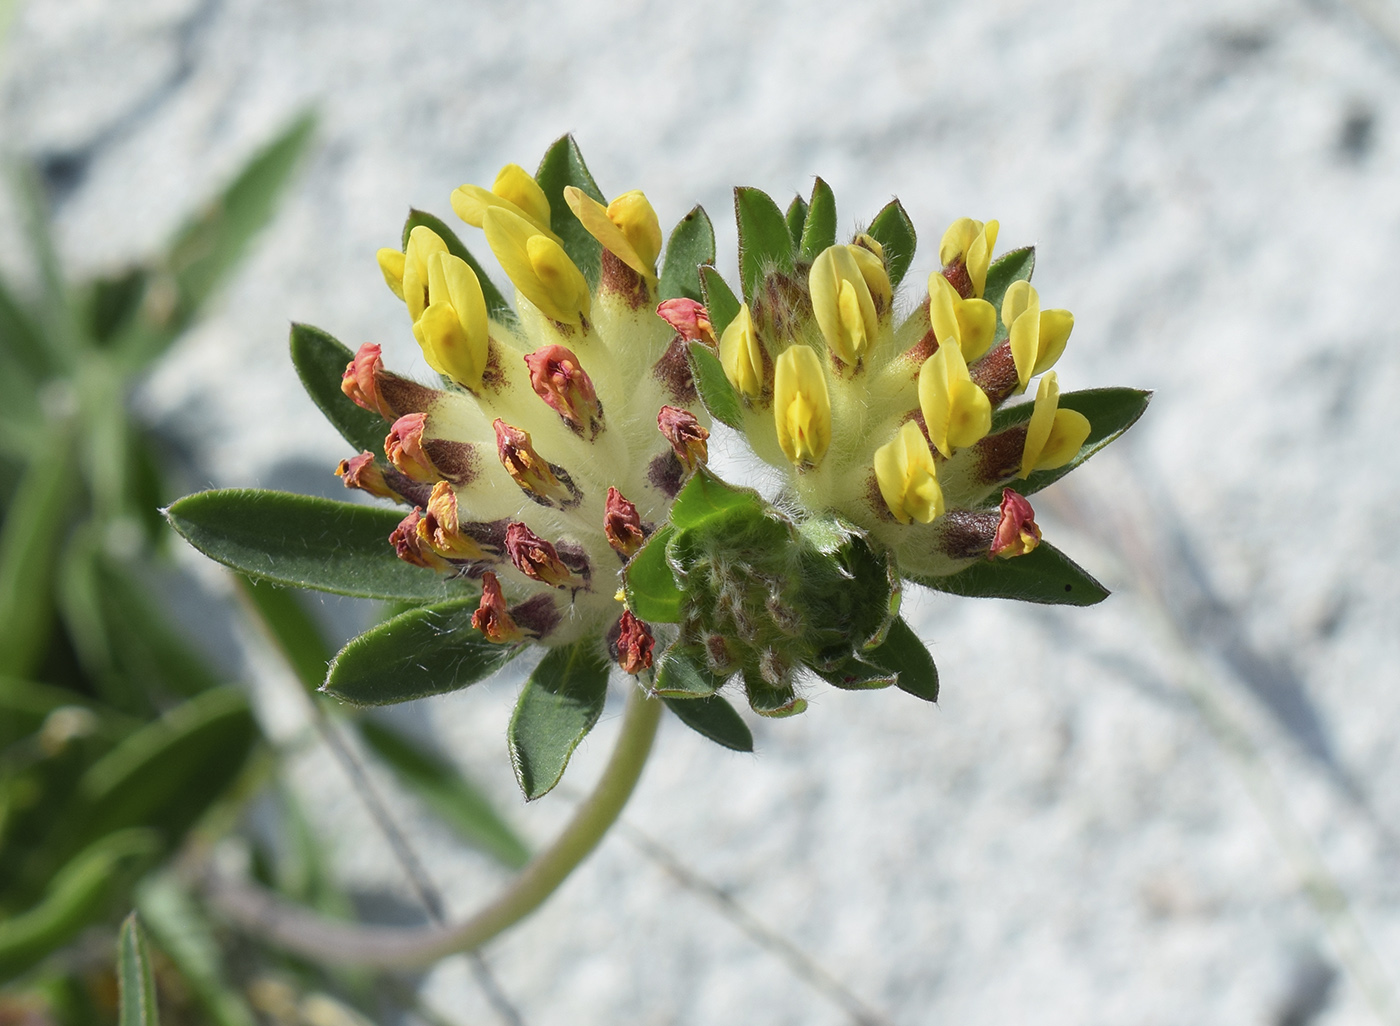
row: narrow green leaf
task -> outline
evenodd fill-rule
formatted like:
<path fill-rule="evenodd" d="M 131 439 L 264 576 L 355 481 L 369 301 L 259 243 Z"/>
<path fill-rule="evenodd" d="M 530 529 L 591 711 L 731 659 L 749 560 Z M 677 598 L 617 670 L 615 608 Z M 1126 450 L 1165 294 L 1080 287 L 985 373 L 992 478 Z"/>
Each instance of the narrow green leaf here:
<path fill-rule="evenodd" d="M 146 940 L 136 912 L 131 912 L 123 923 L 119 935 L 118 948 L 119 1026 L 159 1026 L 155 981 Z"/>
<path fill-rule="evenodd" d="M 834 194 L 827 184 L 819 177 L 815 180 L 801 242 L 801 258 L 809 262 L 836 242 L 837 216 Z"/>
<path fill-rule="evenodd" d="M 717 677 L 691 654 L 673 645 L 662 656 L 657 666 L 652 688 L 654 694 L 667 698 L 690 699 L 708 698 L 724 683 L 724 678 Z"/>
<path fill-rule="evenodd" d="M 1032 246 L 1010 251 L 989 265 L 983 298 L 996 309 L 998 317 L 998 329 L 996 338 L 998 342 L 1007 337 L 1007 329 L 1000 319 L 1000 310 L 1006 290 L 1016 280 L 1030 280 L 1034 269 L 1036 249 Z"/>
<path fill-rule="evenodd" d="M 738 394 L 728 379 L 714 350 L 703 342 L 692 341 L 688 348 L 691 363 L 692 377 L 703 404 L 714 418 L 737 430 L 742 430 L 742 409 Z"/>
<path fill-rule="evenodd" d="M 687 726 L 724 747 L 741 752 L 752 752 L 754 747 L 752 733 L 739 714 L 725 698 L 717 694 L 706 698 L 684 699 L 663 698 L 668 708 Z"/>
<path fill-rule="evenodd" d="M 565 186 L 574 186 L 600 203 L 608 203 L 587 168 L 580 151 L 572 135 L 565 135 L 552 144 L 544 156 L 535 176 L 551 205 L 551 228 L 561 239 L 566 252 L 583 273 L 591 288 L 596 287 L 600 273 L 601 245 L 587 231 L 568 206 L 563 194 Z"/>
<path fill-rule="evenodd" d="M 148 865 L 159 847 L 159 838 L 150 830 L 128 830 L 102 838 L 68 861 L 52 878 L 42 900 L 33 907 L 0 920 L 0 983 L 12 979 L 70 941 L 91 922 L 101 916 L 130 883 L 134 873 Z"/>
<path fill-rule="evenodd" d="M 1041 542 L 1032 552 L 1015 558 L 981 561 L 958 573 L 942 578 L 913 578 L 916 582 L 939 591 L 971 597 L 1007 598 L 1045 604 L 1085 606 L 1096 604 L 1108 596 L 1109 592 L 1085 571 L 1048 542 Z"/>
<path fill-rule="evenodd" d="M 1091 431 L 1076 456 L 1068 463 L 1058 468 L 1035 471 L 1023 481 L 1012 481 L 1011 486 L 1024 495 L 1034 494 L 1066 475 L 1119 437 L 1139 419 L 1146 410 L 1152 395 L 1150 391 L 1115 387 L 1064 392 L 1059 398 L 1059 407 L 1080 412 L 1089 420 Z M 994 413 L 993 432 L 1027 421 L 1033 410 L 1033 402 L 1025 402 L 1010 406 L 1003 406 Z"/>
<path fill-rule="evenodd" d="M 40 323 L 11 290 L 8 283 L 0 278 L 0 349 L 12 355 L 19 366 L 35 379 L 41 380 L 51 375 L 59 365 L 55 360 Z"/>
<path fill-rule="evenodd" d="M 771 198 L 759 189 L 748 187 L 736 187 L 734 191 L 736 219 L 738 224 L 740 273 L 745 299 L 751 303 L 766 271 L 773 268 L 790 272 L 793 268 L 793 252 L 785 218 L 782 212 Z"/>
<path fill-rule="evenodd" d="M 676 584 L 666 556 L 666 546 L 675 529 L 668 524 L 658 529 L 633 556 L 624 570 L 624 587 L 628 608 L 642 620 L 658 623 L 677 623 L 680 618 L 683 596 Z"/>
<path fill-rule="evenodd" d="M 38 272 L 40 294 L 34 312 L 42 327 L 38 338 L 44 345 L 52 369 L 71 368 L 80 356 L 76 345 L 82 341 L 81 335 L 74 329 L 72 303 L 54 239 L 53 219 L 44 188 L 35 167 L 26 163 L 15 166 L 13 188 L 28 253 Z"/>
<path fill-rule="evenodd" d="M 800 195 L 796 195 L 790 204 L 785 214 L 785 218 L 793 251 L 796 252 L 800 250 L 802 237 L 809 209 L 807 202 Z"/>
<path fill-rule="evenodd" d="M 492 643 L 470 623 L 480 599 L 470 598 L 409 610 L 351 640 L 334 659 L 322 690 L 340 699 L 358 705 L 385 705 L 458 690 L 492 675 L 519 652 L 518 646 Z"/>
<path fill-rule="evenodd" d="M 896 675 L 886 668 L 868 663 L 857 657 L 852 657 L 833 670 L 815 670 L 821 677 L 833 686 L 843 690 L 868 690 L 885 688 L 896 684 Z"/>
<path fill-rule="evenodd" d="M 389 426 L 381 416 L 356 404 L 341 389 L 341 381 L 348 364 L 353 361 L 354 353 L 323 330 L 310 325 L 293 323 L 290 333 L 290 349 L 292 361 L 309 396 L 331 423 L 356 450 L 378 452 L 383 445 Z"/>
<path fill-rule="evenodd" d="M 409 236 L 413 228 L 421 225 L 427 227 L 440 237 L 446 245 L 449 252 L 466 262 L 476 274 L 482 289 L 488 313 L 492 319 L 508 324 L 514 324 L 516 320 L 515 311 L 478 261 L 462 242 L 455 232 L 441 219 L 430 213 L 415 208 L 410 210 L 402 231 L 401 245 L 406 248 Z"/>
<path fill-rule="evenodd" d="M 930 702 L 936 702 L 939 694 L 939 681 L 936 666 L 926 647 L 917 635 L 902 618 L 896 618 L 891 624 L 884 643 L 863 654 L 867 661 L 897 675 L 896 686 L 901 690 Z"/>
<path fill-rule="evenodd" d="M 399 511 L 288 493 L 248 489 L 227 489 L 197 493 L 175 502 L 165 513 L 176 531 L 204 554 L 240 572 L 278 583 L 358 597 L 428 601 L 457 597 L 475 590 L 475 586 L 399 560 L 387 538 L 403 517 Z"/>
<path fill-rule="evenodd" d="M 866 231 L 883 246 L 885 261 L 891 285 L 897 288 L 905 275 L 914 257 L 916 248 L 916 234 L 913 224 L 899 200 L 895 199 L 885 206 L 876 216 Z"/>
<path fill-rule="evenodd" d="M 427 748 L 418 740 L 410 739 L 380 720 L 365 717 L 357 723 L 361 736 L 369 748 L 393 770 L 400 782 L 415 794 L 465 842 L 492 856 L 508 868 L 519 869 L 529 860 L 530 852 L 524 841 L 496 811 L 487 797 L 455 766 Z"/>
<path fill-rule="evenodd" d="M 700 271 L 703 299 L 715 334 L 718 339 L 740 310 L 740 302 L 716 269 L 711 266 L 704 266 Z"/>
<path fill-rule="evenodd" d="M 702 468 L 687 483 L 676 497 L 671 514 L 671 523 L 678 529 L 694 527 L 713 517 L 740 510 L 764 516 L 768 507 L 759 494 L 751 489 L 729 485 L 707 469 Z"/>
<path fill-rule="evenodd" d="M 267 634 L 307 691 L 316 692 L 325 681 L 332 654 L 324 640 L 319 626 L 298 599 L 297 591 L 238 575 L 239 591 Z"/>
<path fill-rule="evenodd" d="M 526 683 L 509 726 L 508 741 L 517 779 L 528 802 L 543 796 L 557 784 L 575 748 L 597 722 L 605 704 L 609 667 L 597 639 L 587 637 L 571 645 L 550 649 Z"/>
<path fill-rule="evenodd" d="M 702 293 L 699 269 L 701 265 L 713 265 L 715 260 L 715 238 L 712 224 L 703 208 L 697 205 L 679 222 L 669 237 L 659 282 L 660 298 L 664 300 L 682 297 L 702 302 Z"/>

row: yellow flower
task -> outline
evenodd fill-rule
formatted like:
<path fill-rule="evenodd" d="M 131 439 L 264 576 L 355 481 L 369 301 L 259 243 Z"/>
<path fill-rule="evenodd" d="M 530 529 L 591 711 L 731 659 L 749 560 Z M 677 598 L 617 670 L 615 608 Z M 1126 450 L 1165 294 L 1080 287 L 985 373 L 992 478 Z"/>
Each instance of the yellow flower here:
<path fill-rule="evenodd" d="M 434 252 L 429 260 L 429 304 L 414 327 L 414 333 L 429 365 L 436 371 L 473 390 L 480 390 L 489 352 L 489 327 L 485 299 L 476 274 L 466 262 L 450 253 Z"/>
<path fill-rule="evenodd" d="M 742 395 L 749 398 L 758 398 L 763 390 L 763 351 L 756 337 L 748 305 L 743 303 L 738 313 L 722 333 L 719 346 L 719 357 L 726 376 L 735 389 Z"/>
<path fill-rule="evenodd" d="M 1084 415 L 1076 411 L 1058 408 L 1059 394 L 1057 375 L 1052 371 L 1041 379 L 1027 431 L 1019 477 L 1025 479 L 1032 471 L 1058 468 L 1070 462 L 1078 453 L 1090 433 L 1091 425 Z"/>
<path fill-rule="evenodd" d="M 940 244 L 940 261 L 944 267 L 952 267 L 961 263 L 965 265 L 972 287 L 974 297 L 980 298 L 984 295 L 986 279 L 1000 224 L 994 220 L 985 223 L 964 217 L 955 220 L 945 233 Z"/>
<path fill-rule="evenodd" d="M 655 265 L 662 248 L 662 234 L 656 213 L 641 191 L 636 190 L 620 195 L 605 207 L 575 187 L 569 186 L 564 189 L 565 200 L 588 232 L 606 249 L 638 273 L 649 279 L 656 279 Z"/>
<path fill-rule="evenodd" d="M 815 317 L 830 351 L 846 365 L 855 368 L 879 332 L 879 319 L 865 271 L 878 269 L 878 276 L 884 277 L 883 263 L 873 253 L 858 247 L 835 245 L 826 249 L 813 261 L 809 275 L 809 288 Z M 889 282 L 884 278 L 884 292 L 889 293 Z M 858 251 L 865 259 L 855 256 Z"/>
<path fill-rule="evenodd" d="M 412 322 L 416 323 L 428 305 L 429 271 L 429 261 L 434 254 L 447 252 L 446 244 L 434 231 L 421 225 L 412 229 L 405 249 L 400 294 L 407 306 Z M 385 270 L 385 259 L 381 256 L 380 262 L 381 270 Z M 396 262 L 390 261 L 391 267 Z"/>
<path fill-rule="evenodd" d="M 1063 353 L 1073 327 L 1073 315 L 1067 310 L 1041 310 L 1037 292 L 1028 282 L 1021 280 L 1012 283 L 1006 291 L 1001 310 L 1002 322 L 1007 326 L 1011 350 L 1021 390 L 1025 388 L 1031 378 L 1052 367 Z"/>
<path fill-rule="evenodd" d="M 937 449 L 946 458 L 951 458 L 953 450 L 975 444 L 989 432 L 991 425 L 991 404 L 985 393 L 972 381 L 959 344 L 951 339 L 942 343 L 936 353 L 925 360 L 919 372 L 918 391 L 920 406 L 930 438 Z"/>
<path fill-rule="evenodd" d="M 930 318 L 935 337 L 940 343 L 952 339 L 960 344 L 964 361 L 974 362 L 989 349 L 995 338 L 997 322 L 996 309 L 983 299 L 964 299 L 940 272 L 934 272 L 929 276 Z"/>
<path fill-rule="evenodd" d="M 874 456 L 874 469 L 881 494 L 892 515 L 903 525 L 916 520 L 927 524 L 944 513 L 944 498 L 937 477 L 932 453 L 917 423 L 912 420 L 905 422 L 893 440 L 876 450 Z"/>
<path fill-rule="evenodd" d="M 774 390 L 774 412 L 778 442 L 788 459 L 796 465 L 817 465 L 826 453 L 831 441 L 831 407 L 822 363 L 815 351 L 806 345 L 799 344 L 789 347 L 776 360 Z"/>
<path fill-rule="evenodd" d="M 536 230 L 556 242 L 561 241 L 551 230 L 551 210 L 547 197 L 536 181 L 517 164 L 508 164 L 499 172 L 490 192 L 476 185 L 462 185 L 451 194 L 451 206 L 463 221 L 479 228 L 484 227 L 485 213 L 491 209 L 504 210 L 530 222 Z"/>
<path fill-rule="evenodd" d="M 590 313 L 590 291 L 582 274 L 557 242 L 538 231 L 533 223 L 501 207 L 491 207 L 484 212 L 483 225 L 487 242 L 504 271 L 521 294 L 554 321 L 576 325 Z"/>

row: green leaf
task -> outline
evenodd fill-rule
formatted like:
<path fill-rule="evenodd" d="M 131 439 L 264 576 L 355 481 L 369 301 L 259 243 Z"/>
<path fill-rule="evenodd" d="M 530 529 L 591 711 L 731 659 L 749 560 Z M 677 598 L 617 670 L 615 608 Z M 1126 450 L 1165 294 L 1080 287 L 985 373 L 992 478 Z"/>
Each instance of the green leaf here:
<path fill-rule="evenodd" d="M 803 713 L 808 707 L 807 700 L 797 697 L 791 683 L 780 686 L 774 686 L 765 681 L 754 669 L 746 668 L 743 672 L 744 686 L 751 710 L 761 716 L 769 718 L 785 718 Z"/>
<path fill-rule="evenodd" d="M 998 342 L 1007 336 L 1006 326 L 1000 321 L 1000 310 L 1006 290 L 1015 280 L 1030 280 L 1035 265 L 1035 248 L 1032 246 L 1010 251 L 992 263 L 988 270 L 983 298 L 995 308 L 998 318 L 998 329 L 996 338 Z"/>
<path fill-rule="evenodd" d="M 68 861 L 53 877 L 42 900 L 34 907 L 0 920 L 0 982 L 14 978 L 72 939 L 91 922 L 105 913 L 108 907 L 129 884 L 134 873 L 148 864 L 160 846 L 156 836 L 149 830 L 128 830 L 102 838 Z"/>
<path fill-rule="evenodd" d="M 867 661 L 897 675 L 896 686 L 901 690 L 929 702 L 936 702 L 939 694 L 939 681 L 936 666 L 926 647 L 917 635 L 902 618 L 895 618 L 883 644 L 863 654 Z"/>
<path fill-rule="evenodd" d="M 87 770 L 77 786 L 84 812 L 80 837 L 85 841 L 126 827 L 149 826 L 162 830 L 166 844 L 174 844 L 239 775 L 260 733 L 244 695 L 237 687 L 223 687 L 206 692 L 173 708 L 158 719 L 129 736 Z"/>
<path fill-rule="evenodd" d="M 258 581 L 240 574 L 237 578 L 240 592 L 285 661 L 294 671 L 305 689 L 310 692 L 317 691 L 325 681 L 332 654 L 324 640 L 319 626 L 298 599 L 297 591 Z"/>
<path fill-rule="evenodd" d="M 913 578 L 916 582 L 939 591 L 971 597 L 1007 598 L 1045 604 L 1085 606 L 1096 604 L 1108 596 L 1109 592 L 1085 571 L 1049 543 L 1041 542 L 1032 552 L 1015 558 L 981 561 L 953 575 L 939 578 Z"/>
<path fill-rule="evenodd" d="M 740 715 L 726 699 L 717 694 L 706 698 L 686 699 L 663 698 L 668 708 L 687 726 L 720 745 L 739 752 L 753 752 L 753 736 Z"/>
<path fill-rule="evenodd" d="M 1119 437 L 1139 419 L 1146 409 L 1153 394 L 1149 391 L 1118 387 L 1074 391 L 1061 394 L 1058 407 L 1078 411 L 1089 420 L 1091 431 L 1076 455 L 1069 463 L 1057 468 L 1034 471 L 1029 477 L 1011 485 L 1023 495 L 1033 494 L 1062 478 Z M 999 408 L 993 416 L 993 433 L 1027 421 L 1033 410 L 1033 401 Z"/>
<path fill-rule="evenodd" d="M 383 445 L 388 428 L 383 417 L 356 404 L 341 389 L 341 381 L 348 364 L 352 362 L 355 354 L 329 334 L 311 325 L 293 323 L 290 333 L 290 348 L 292 361 L 309 396 L 331 423 L 356 450 L 378 452 Z"/>
<path fill-rule="evenodd" d="M 716 338 L 722 337 L 724 331 L 739 312 L 741 304 L 717 270 L 712 265 L 700 268 L 700 274 L 703 298 Z"/>
<path fill-rule="evenodd" d="M 678 529 L 692 528 L 700 525 L 710 518 L 741 510 L 761 516 L 766 515 L 767 505 L 758 493 L 751 489 L 729 485 L 707 469 L 701 468 L 681 490 L 672 506 L 671 523 Z"/>
<path fill-rule="evenodd" d="M 669 237 L 659 282 L 660 298 L 664 300 L 682 297 L 702 302 L 702 293 L 699 269 L 701 265 L 713 265 L 715 260 L 715 239 L 712 225 L 704 209 L 698 204 L 679 222 Z"/>
<path fill-rule="evenodd" d="M 885 206 L 876 216 L 866 231 L 883 246 L 885 261 L 891 285 L 896 288 L 905 276 L 915 254 L 916 246 L 916 234 L 913 224 L 897 198 Z"/>
<path fill-rule="evenodd" d="M 824 250 L 836 243 L 837 215 L 834 194 L 827 184 L 819 177 L 815 180 L 801 242 L 801 258 L 809 263 Z"/>
<path fill-rule="evenodd" d="M 403 517 L 395 510 L 281 492 L 247 489 L 202 491 L 175 502 L 165 513 L 173 528 L 204 554 L 240 572 L 279 583 L 358 597 L 423 601 L 443 600 L 471 593 L 475 586 L 399 560 L 387 538 Z"/>
<path fill-rule="evenodd" d="M 480 601 L 477 597 L 409 610 L 349 641 L 332 663 L 322 690 L 338 698 L 357 705 L 387 705 L 458 690 L 494 674 L 520 651 L 518 646 L 492 643 L 470 623 Z"/>
<path fill-rule="evenodd" d="M 563 191 L 566 186 L 573 186 L 600 203 L 608 203 L 587 168 L 573 135 L 565 135 L 556 141 L 545 154 L 535 176 L 550 203 L 551 211 L 551 229 L 563 241 L 563 248 L 584 275 L 591 288 L 596 288 L 600 273 L 601 246 L 582 225 L 565 201 Z"/>
<path fill-rule="evenodd" d="M 742 409 L 738 394 L 728 379 L 714 350 L 701 341 L 691 341 L 688 348 L 691 362 L 692 377 L 703 404 L 714 418 L 737 430 L 742 430 Z"/>
<path fill-rule="evenodd" d="M 658 529 L 632 557 L 623 571 L 624 589 L 628 607 L 641 620 L 656 623 L 679 623 L 684 595 L 677 586 L 666 556 L 666 544 L 676 531 L 668 524 Z"/>
<path fill-rule="evenodd" d="M 835 687 L 844 690 L 867 690 L 885 688 L 896 684 L 896 675 L 886 668 L 868 663 L 861 659 L 853 656 L 833 670 L 815 669 L 818 675 Z"/>
<path fill-rule="evenodd" d="M 492 319 L 508 324 L 514 324 L 516 320 L 515 311 L 478 261 L 449 226 L 433 214 L 415 208 L 410 210 L 402 231 L 401 244 L 406 250 L 409 236 L 413 228 L 421 225 L 430 229 L 442 239 L 450 253 L 465 261 L 476 274 L 484 295 L 488 314 Z"/>
<path fill-rule="evenodd" d="M 13 186 L 25 245 L 38 273 L 40 292 L 34 312 L 43 327 L 38 339 L 44 344 L 52 369 L 72 368 L 80 356 L 78 346 L 83 341 L 73 322 L 71 299 L 54 240 L 53 219 L 44 188 L 36 169 L 30 164 L 16 165 Z"/>
<path fill-rule="evenodd" d="M 597 722 L 605 704 L 609 667 L 597 639 L 585 638 L 571 645 L 550 649 L 529 678 L 520 696 L 507 733 L 511 755 L 518 782 L 528 802 L 543 796 L 557 784 L 575 748 Z"/>
<path fill-rule="evenodd" d="M 121 925 L 118 943 L 119 1026 L 159 1026 L 155 981 L 146 940 L 136 912 L 132 912 Z"/>
<path fill-rule="evenodd" d="M 100 276 L 87 285 L 84 306 L 84 326 L 89 336 L 100 345 L 108 344 L 127 330 L 137 317 L 150 279 L 150 269 L 136 266 L 111 275 Z"/>
<path fill-rule="evenodd" d="M 655 694 L 667 698 L 689 699 L 706 698 L 714 694 L 723 684 L 725 679 L 714 675 L 690 653 L 673 645 L 662 656 L 657 666 L 651 691 Z"/>
<path fill-rule="evenodd" d="M 492 856 L 508 868 L 519 869 L 530 859 L 530 849 L 493 807 L 488 798 L 453 765 L 425 747 L 421 741 L 408 738 L 378 719 L 364 718 L 357 723 L 361 736 L 369 748 L 393 770 L 400 782 L 416 795 L 465 842 Z"/>
<path fill-rule="evenodd" d="M 752 304 L 765 272 L 774 268 L 790 272 L 793 268 L 793 252 L 785 218 L 782 212 L 771 198 L 759 189 L 748 187 L 736 187 L 734 191 L 736 219 L 738 224 L 740 273 L 744 297 Z"/>
<path fill-rule="evenodd" d="M 242 258 L 250 241 L 272 218 L 282 192 L 297 167 L 315 129 L 315 115 L 303 113 L 253 157 L 224 192 L 213 200 L 177 234 L 164 261 L 176 288 L 176 308 L 163 326 L 165 342 L 173 338 L 196 317 L 204 303 L 223 283 Z M 156 354 L 152 351 L 142 354 L 148 359 Z"/>
<path fill-rule="evenodd" d="M 51 375 L 59 365 L 50 349 L 41 324 L 30 313 L 4 280 L 0 278 L 0 350 L 12 355 L 17 363 L 35 379 L 41 380 Z"/>
<path fill-rule="evenodd" d="M 808 212 L 808 203 L 798 194 L 790 204 L 786 212 L 785 217 L 792 248 L 794 252 L 800 251 L 802 235 Z"/>

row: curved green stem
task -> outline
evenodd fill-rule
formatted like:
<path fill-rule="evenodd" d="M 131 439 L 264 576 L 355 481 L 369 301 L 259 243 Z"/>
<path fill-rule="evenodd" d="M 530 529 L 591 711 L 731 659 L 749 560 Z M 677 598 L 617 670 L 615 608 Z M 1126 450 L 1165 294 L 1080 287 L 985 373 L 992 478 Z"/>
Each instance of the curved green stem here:
<path fill-rule="evenodd" d="M 386 969 L 420 968 L 454 953 L 475 950 L 538 908 L 594 849 L 618 817 L 634 789 L 651 750 L 664 703 L 634 687 L 630 690 L 619 739 L 600 780 L 553 843 L 535 856 L 496 899 L 460 924 L 419 928 L 379 927 L 330 920 L 251 883 L 210 877 L 205 890 L 214 907 L 235 924 L 284 949 L 321 962 Z"/>

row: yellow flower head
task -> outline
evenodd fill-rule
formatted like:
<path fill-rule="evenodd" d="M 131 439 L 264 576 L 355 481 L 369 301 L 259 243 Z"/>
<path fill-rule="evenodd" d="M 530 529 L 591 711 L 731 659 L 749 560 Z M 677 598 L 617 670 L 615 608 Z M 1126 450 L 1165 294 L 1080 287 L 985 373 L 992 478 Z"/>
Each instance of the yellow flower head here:
<path fill-rule="evenodd" d="M 980 298 L 984 295 L 987 272 L 990 265 L 1000 223 L 994 220 L 985 223 L 967 218 L 959 218 L 947 229 L 940 243 L 940 261 L 944 267 L 952 267 L 960 263 L 965 265 L 972 285 L 974 297 Z"/>
<path fill-rule="evenodd" d="M 743 304 L 738 313 L 722 333 L 719 345 L 719 355 L 722 366 L 729 381 L 740 394 L 749 398 L 757 398 L 762 394 L 764 382 L 763 373 L 763 351 L 756 337 L 748 304 Z"/>
<path fill-rule="evenodd" d="M 800 466 L 814 466 L 820 463 L 831 442 L 831 407 L 822 363 L 816 352 L 806 345 L 798 344 L 786 349 L 776 360 L 774 390 L 774 413 L 778 442 L 784 453 L 793 464 Z"/>
<path fill-rule="evenodd" d="M 826 249 L 813 261 L 809 275 L 809 289 L 816 320 L 831 352 L 850 368 L 856 367 L 877 336 L 879 329 L 879 318 L 865 272 L 872 260 L 880 278 L 885 274 L 881 260 L 867 250 L 845 245 L 835 245 Z M 857 252 L 868 258 L 864 269 Z M 889 282 L 884 277 L 884 293 L 889 294 Z"/>
<path fill-rule="evenodd" d="M 1087 418 L 1077 411 L 1058 408 L 1059 394 L 1057 376 L 1053 371 L 1046 374 L 1041 380 L 1028 426 L 1019 476 L 1024 479 L 1036 470 L 1053 469 L 1063 466 L 1076 456 L 1090 433 L 1091 425 Z"/>
<path fill-rule="evenodd" d="M 569 186 L 564 189 L 565 200 L 588 232 L 605 248 L 633 270 L 649 279 L 656 279 L 655 265 L 662 248 L 662 234 L 656 213 L 641 191 L 636 190 L 620 195 L 605 207 L 575 187 Z"/>
<path fill-rule="evenodd" d="M 1002 322 L 1007 326 L 1011 350 L 1021 390 L 1025 388 L 1031 378 L 1052 367 L 1062 355 L 1073 327 L 1073 315 L 1067 310 L 1041 310 L 1037 291 L 1027 281 L 1019 280 L 1008 286 L 1002 305 Z"/>
<path fill-rule="evenodd" d="M 944 513 L 944 497 L 938 481 L 932 453 L 917 423 L 911 420 L 905 422 L 892 440 L 874 452 L 874 466 L 878 487 L 889 510 L 899 523 L 907 524 L 914 520 L 927 524 Z"/>
<path fill-rule="evenodd" d="M 946 458 L 951 458 L 954 450 L 974 444 L 989 432 L 991 425 L 991 404 L 985 393 L 971 379 L 959 345 L 951 339 L 941 344 L 936 353 L 924 361 L 919 373 L 918 390 L 920 406 L 930 438 L 937 449 Z"/>
<path fill-rule="evenodd" d="M 501 209 L 520 217 L 531 223 L 536 230 L 556 242 L 561 241 L 551 230 L 551 210 L 547 197 L 536 181 L 517 164 L 508 164 L 499 172 L 490 192 L 476 185 L 462 185 L 451 194 L 451 206 L 463 221 L 479 228 L 484 227 L 485 213 L 491 209 Z"/>
<path fill-rule="evenodd" d="M 482 221 L 487 242 L 504 271 L 520 293 L 547 316 L 558 322 L 577 325 L 590 311 L 590 291 L 583 275 L 557 242 L 537 230 L 531 222 L 501 207 L 493 207 L 486 210 Z"/>
<path fill-rule="evenodd" d="M 940 343 L 951 339 L 960 344 L 964 361 L 972 362 L 982 356 L 990 347 L 995 338 L 997 321 L 996 309 L 983 299 L 964 299 L 940 272 L 934 272 L 929 276 L 930 318 L 935 337 Z"/>
<path fill-rule="evenodd" d="M 436 371 L 473 390 L 480 389 L 489 353 L 489 326 L 485 299 L 476 274 L 465 261 L 447 252 L 434 252 L 428 262 L 428 305 L 414 327 L 414 333 L 423 351 L 426 362 Z"/>

